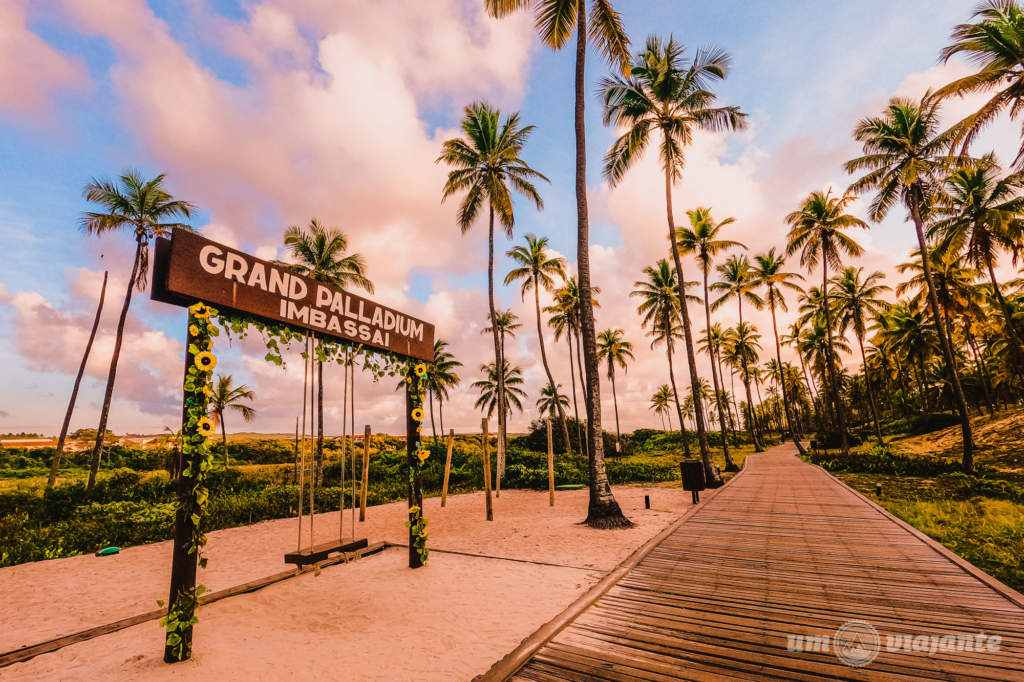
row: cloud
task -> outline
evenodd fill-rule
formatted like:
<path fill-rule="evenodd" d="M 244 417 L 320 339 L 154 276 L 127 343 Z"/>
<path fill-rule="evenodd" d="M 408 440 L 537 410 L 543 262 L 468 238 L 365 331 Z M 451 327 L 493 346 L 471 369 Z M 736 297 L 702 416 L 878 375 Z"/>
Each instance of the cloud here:
<path fill-rule="evenodd" d="M 0 7 L 0 113 L 6 113 L 20 120 L 37 125 L 51 124 L 56 120 L 55 103 L 56 97 L 63 92 L 84 89 L 89 81 L 87 72 L 79 61 L 55 49 L 31 31 L 27 26 L 26 0 L 6 0 Z"/>

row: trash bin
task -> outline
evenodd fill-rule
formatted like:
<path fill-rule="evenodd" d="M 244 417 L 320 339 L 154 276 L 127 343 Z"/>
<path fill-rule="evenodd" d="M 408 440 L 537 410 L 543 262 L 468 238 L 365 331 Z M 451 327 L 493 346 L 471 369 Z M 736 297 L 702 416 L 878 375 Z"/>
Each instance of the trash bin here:
<path fill-rule="evenodd" d="M 682 479 L 683 489 L 692 492 L 693 503 L 699 503 L 699 491 L 706 489 L 706 483 L 704 466 L 702 460 L 680 461 L 680 467 Z"/>

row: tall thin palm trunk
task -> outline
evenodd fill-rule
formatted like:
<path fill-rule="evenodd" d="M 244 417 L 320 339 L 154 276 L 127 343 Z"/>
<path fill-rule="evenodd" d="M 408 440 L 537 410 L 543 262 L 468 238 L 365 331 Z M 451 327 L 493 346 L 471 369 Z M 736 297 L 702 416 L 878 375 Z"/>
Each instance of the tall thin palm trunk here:
<path fill-rule="evenodd" d="M 715 352 L 710 338 L 711 324 L 708 278 L 708 269 L 705 264 L 702 268 L 705 315 L 706 319 L 706 329 L 708 333 L 708 348 L 711 367 L 722 442 L 723 453 L 726 471 L 737 471 L 739 468 L 731 458 L 728 441 L 718 373 L 714 357 Z"/>
<path fill-rule="evenodd" d="M 82 379 L 97 331 L 103 306 L 108 278 L 108 272 L 105 270 L 98 303 L 92 327 L 75 380 L 62 426 L 47 482 L 47 488 L 53 488 L 58 475 L 67 433 Z"/>
<path fill-rule="evenodd" d="M 566 444 L 566 448 L 567 452 L 571 452 L 571 445 L 567 423 L 563 408 L 557 398 L 557 391 L 556 387 L 546 354 L 546 349 L 541 320 L 541 312 L 539 300 L 539 283 L 537 275 L 533 274 L 533 287 L 535 295 L 535 308 L 538 339 L 541 355 L 542 363 L 549 384 L 555 392 L 555 405 L 557 412 L 557 416 L 561 424 Z"/>
<path fill-rule="evenodd" d="M 436 428 L 434 417 L 434 409 L 433 392 L 428 389 L 428 396 L 430 413 L 432 434 L 435 446 L 439 444 L 438 438 L 438 434 Z"/>
<path fill-rule="evenodd" d="M 790 432 L 794 444 L 801 455 L 805 455 L 806 451 L 798 436 L 796 424 L 792 412 L 792 406 L 790 405 L 786 383 L 785 369 L 781 357 L 781 345 L 777 327 L 775 303 L 773 295 L 773 291 L 769 291 L 769 299 L 778 368 L 780 373 L 779 380 L 784 406 L 784 410 L 786 421 L 786 426 Z"/>
<path fill-rule="evenodd" d="M 505 400 L 504 371 L 501 336 L 497 321 L 494 294 L 494 208 L 490 205 L 489 210 L 488 259 L 488 299 L 494 348 L 497 383 L 498 444 L 495 477 L 500 479 L 502 475 L 503 455 L 505 436 Z"/>
<path fill-rule="evenodd" d="M 834 365 L 835 355 L 832 336 L 832 322 L 828 291 L 827 259 L 823 257 L 822 262 L 823 275 L 822 286 L 822 299 L 826 324 L 826 334 L 828 354 L 826 365 L 831 387 L 832 399 L 835 409 L 836 422 L 840 432 L 841 450 L 844 455 L 849 455 L 849 445 L 846 427 L 845 411 L 840 390 L 837 374 L 837 370 Z"/>
<path fill-rule="evenodd" d="M 584 347 L 588 429 L 589 506 L 586 523 L 592 527 L 609 528 L 627 527 L 633 525 L 623 514 L 611 490 L 605 467 L 601 424 L 599 372 L 596 354 L 596 334 L 594 322 L 589 254 L 589 227 L 586 178 L 585 104 L 586 99 L 585 80 L 585 64 L 587 37 L 587 2 L 577 2 L 574 126 L 576 151 L 575 166 L 575 187 L 577 207 L 577 250 L 582 336 Z"/>
<path fill-rule="evenodd" d="M 583 379 L 585 375 L 583 362 L 581 354 L 582 339 L 578 329 L 576 335 L 577 342 L 576 347 L 576 358 L 577 366 L 581 380 L 581 392 L 585 403 L 589 403 L 590 399 L 590 394 L 587 386 Z M 586 452 L 590 435 L 589 429 L 585 427 L 583 431 L 583 442 L 581 446 Z"/>
<path fill-rule="evenodd" d="M 317 352 L 317 366 L 316 370 L 317 378 L 317 441 L 316 464 L 316 485 L 321 485 L 323 480 L 323 472 L 325 464 L 323 452 L 324 435 L 323 426 L 324 419 L 323 400 L 323 364 L 319 357 L 319 352 Z M 322 349 L 322 340 L 317 336 L 317 345 L 318 349 Z M 225 457 L 227 462 L 226 451 L 226 439 L 225 442 Z"/>
<path fill-rule="evenodd" d="M 576 422 L 577 442 L 581 452 L 585 454 L 586 450 L 583 446 L 584 442 L 581 431 L 581 422 L 579 418 L 574 359 L 572 339 L 573 336 L 571 327 L 566 326 L 566 336 L 569 348 L 569 361 L 573 398 L 574 417 Z M 571 444 L 567 444 L 567 449 L 572 450 Z M 581 375 L 580 379 L 583 379 Z"/>
<path fill-rule="evenodd" d="M 688 439 L 688 434 L 685 427 L 681 405 L 674 375 L 672 344 L 670 339 L 666 339 L 666 350 L 669 368 L 670 379 L 672 387 L 674 400 L 680 427 L 681 438 L 683 442 L 685 457 L 689 458 L 691 455 Z"/>
<path fill-rule="evenodd" d="M 1016 341 L 1019 347 L 1024 348 L 1024 340 L 1018 328 L 1014 319 L 1013 312 L 1003 295 L 999 286 L 994 270 L 993 266 L 990 262 L 987 268 L 991 282 L 993 291 L 1001 307 L 1004 314 L 1004 323 L 1010 333 L 1011 339 Z"/>
<path fill-rule="evenodd" d="M 87 489 L 92 489 L 95 484 L 103 448 L 119 357 L 123 341 L 124 329 L 134 288 L 143 256 L 143 251 L 146 247 L 141 236 L 136 236 L 137 245 L 133 265 L 127 286 L 123 305 L 119 317 L 115 335 L 115 341 L 108 373 L 95 444 L 91 455 L 90 470 L 87 485 Z"/>
<path fill-rule="evenodd" d="M 955 404 L 960 414 L 963 450 L 962 467 L 969 472 L 974 472 L 974 443 L 966 399 L 956 369 L 956 362 L 951 343 L 943 324 L 930 264 L 930 256 L 923 229 L 923 222 L 920 211 L 922 200 L 920 189 L 915 185 L 912 191 L 911 214 L 917 236 L 923 271 L 927 285 L 930 307 L 940 338 L 940 342 L 949 373 Z"/>
<path fill-rule="evenodd" d="M 700 396 L 700 385 L 696 367 L 696 362 L 692 332 L 685 292 L 685 279 L 679 251 L 674 222 L 671 191 L 672 187 L 670 170 L 666 169 L 665 174 L 666 211 L 672 255 L 679 283 L 680 310 L 683 326 L 685 347 L 690 378 L 691 390 L 693 397 L 695 422 L 697 426 L 697 441 L 705 471 L 705 477 L 709 487 L 717 487 L 723 484 L 722 480 L 712 462 L 707 437 L 702 400 Z"/>
<path fill-rule="evenodd" d="M 229 457 L 226 433 L 226 427 L 223 413 L 218 415 L 218 418 L 222 432 L 222 441 L 224 456 L 225 469 L 229 468 Z"/>
<path fill-rule="evenodd" d="M 978 349 L 977 343 L 973 335 L 967 333 L 966 338 L 974 359 L 985 399 L 990 411 L 990 415 L 995 415 L 996 409 L 992 394 L 990 377 L 988 375 L 987 369 Z"/>
<path fill-rule="evenodd" d="M 619 417 L 617 405 L 617 397 L 615 381 L 615 374 L 611 356 L 609 358 L 609 374 L 613 395 L 613 401 L 616 424 L 616 438 L 617 450 L 621 455 L 621 437 Z"/>
<path fill-rule="evenodd" d="M 875 399 L 874 391 L 868 375 L 868 371 L 865 348 L 863 342 L 863 336 L 858 334 L 857 338 L 862 358 L 862 365 L 864 376 L 864 382 L 866 387 L 870 409 L 877 439 L 880 446 L 884 446 L 884 442 L 881 430 Z"/>

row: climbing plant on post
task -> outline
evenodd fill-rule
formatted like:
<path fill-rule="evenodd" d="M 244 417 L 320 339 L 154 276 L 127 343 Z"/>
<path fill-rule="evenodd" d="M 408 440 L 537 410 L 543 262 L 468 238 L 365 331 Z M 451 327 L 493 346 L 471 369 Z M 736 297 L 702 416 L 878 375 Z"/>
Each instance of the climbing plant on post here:
<path fill-rule="evenodd" d="M 408 497 L 409 508 L 407 525 L 409 529 L 409 568 L 420 568 L 426 561 L 428 553 L 427 546 L 427 522 L 422 513 L 422 473 L 430 453 L 422 444 L 420 435 L 424 416 L 423 405 L 425 394 L 425 382 L 426 368 L 424 364 L 419 364 L 407 372 L 406 381 Z"/>
<path fill-rule="evenodd" d="M 218 312 L 200 301 L 188 308 L 188 325 L 184 379 L 181 462 L 179 468 L 170 593 L 167 614 L 159 623 L 166 629 L 164 661 L 170 663 L 189 659 L 192 649 L 192 629 L 197 620 L 196 613 L 204 586 L 196 584 L 197 567 L 206 565 L 206 559 L 201 557 L 201 551 L 206 542 L 203 526 L 209 500 L 206 477 L 214 459 L 207 440 L 214 432 L 214 425 L 207 416 L 208 402 L 212 392 L 210 386 L 216 359 L 212 352 L 213 338 L 219 333 L 211 318 L 216 318 Z"/>

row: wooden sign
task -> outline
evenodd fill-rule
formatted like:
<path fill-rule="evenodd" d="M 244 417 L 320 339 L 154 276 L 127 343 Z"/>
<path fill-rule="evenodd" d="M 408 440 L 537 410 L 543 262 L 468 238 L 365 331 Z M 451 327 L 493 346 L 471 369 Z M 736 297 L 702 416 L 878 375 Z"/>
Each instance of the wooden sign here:
<path fill-rule="evenodd" d="M 293 272 L 285 265 L 263 260 L 184 230 L 175 230 L 170 239 L 156 239 L 152 299 L 186 307 L 199 299 L 217 307 L 252 315 L 303 330 L 311 330 L 322 336 L 428 361 L 433 359 L 434 326 L 423 321 L 337 287 L 317 282 L 306 276 Z"/>

